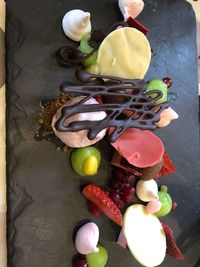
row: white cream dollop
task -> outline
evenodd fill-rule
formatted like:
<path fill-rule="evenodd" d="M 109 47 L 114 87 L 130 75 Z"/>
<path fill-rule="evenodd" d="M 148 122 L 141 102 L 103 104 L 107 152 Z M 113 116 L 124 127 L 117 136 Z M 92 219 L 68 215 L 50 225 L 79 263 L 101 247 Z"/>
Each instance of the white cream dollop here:
<path fill-rule="evenodd" d="M 91 253 L 95 253 L 99 251 L 98 247 L 97 246 L 99 239 L 99 229 L 97 225 L 95 223 L 91 222 L 92 223 L 88 223 L 81 227 L 78 231 L 75 238 L 75 244 L 77 251 L 81 254 L 86 255 Z"/>
<path fill-rule="evenodd" d="M 139 180 L 136 186 L 136 193 L 139 199 L 145 202 L 148 202 L 158 198 L 158 186 L 155 180 L 152 179 L 147 181 Z"/>
<path fill-rule="evenodd" d="M 77 9 L 73 9 L 66 13 L 64 17 L 63 16 L 62 24 L 63 30 L 66 36 L 72 40 L 75 41 L 80 41 L 83 37 L 86 34 L 91 32 L 91 25 L 90 18 L 90 14 L 89 12 L 85 12 L 81 10 Z"/>
<path fill-rule="evenodd" d="M 56 130 L 55 125 L 57 121 L 61 116 L 61 111 L 63 107 L 72 105 L 77 103 L 81 101 L 84 97 L 82 96 L 77 96 L 79 97 L 75 97 L 70 100 L 57 111 L 53 118 L 52 123 L 52 127 L 56 136 L 64 143 L 68 146 L 74 148 L 90 146 L 90 145 L 94 144 L 99 141 L 104 137 L 106 133 L 106 129 L 105 129 L 100 132 L 99 133 L 94 140 L 92 140 L 88 139 L 87 134 L 88 134 L 88 130 L 83 130 L 75 132 L 61 132 Z M 65 124 L 66 126 L 75 121 L 87 121 L 85 120 L 94 121 L 98 121 L 102 120 L 107 116 L 105 112 L 103 111 L 97 111 L 99 112 L 95 112 L 79 113 L 74 115 L 65 120 Z M 91 104 L 98 104 L 98 102 L 93 98 L 88 99 L 84 104 L 90 105 Z"/>
<path fill-rule="evenodd" d="M 141 0 L 118 0 L 118 4 L 122 14 L 124 16 L 124 20 L 126 20 L 129 18 L 127 17 L 132 17 L 134 19 L 141 13 L 144 7 L 144 2 Z"/>

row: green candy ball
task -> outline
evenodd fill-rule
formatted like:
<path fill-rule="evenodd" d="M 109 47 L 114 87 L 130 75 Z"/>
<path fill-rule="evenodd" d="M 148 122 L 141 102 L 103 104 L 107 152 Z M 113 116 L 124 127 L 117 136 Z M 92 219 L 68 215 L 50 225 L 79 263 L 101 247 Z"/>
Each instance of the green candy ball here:
<path fill-rule="evenodd" d="M 168 95 L 167 97 L 168 90 L 167 86 L 162 80 L 158 79 L 154 79 L 150 81 L 149 81 L 147 85 L 147 90 L 145 91 L 149 92 L 154 90 L 158 90 L 162 92 L 163 94 L 162 98 L 161 98 L 157 100 L 156 100 L 154 104 L 156 105 L 161 104 L 167 101 Z M 152 94 L 152 97 L 156 97 L 156 94 Z"/>
<path fill-rule="evenodd" d="M 90 267 L 104 267 L 106 264 L 108 260 L 108 255 L 107 250 L 103 247 L 99 245 L 98 244 L 99 251 L 96 253 L 91 253 L 87 255 L 86 254 L 86 259 L 89 266 Z"/>
<path fill-rule="evenodd" d="M 87 172 L 84 172 L 84 169 L 89 169 L 89 172 L 93 167 L 94 166 L 88 166 L 89 163 L 90 165 L 90 158 L 91 160 L 92 158 L 91 163 L 92 164 L 96 165 L 94 167 L 94 171 L 98 169 L 99 165 L 100 165 L 101 157 L 100 151 L 97 148 L 90 146 L 86 147 L 80 148 L 74 150 L 71 155 L 71 164 L 74 171 L 81 176 L 85 176 L 94 175 L 95 173 L 88 174 Z M 93 160 L 96 159 L 96 161 Z M 87 167 L 86 165 L 87 163 Z M 94 157 L 91 157 L 92 156 Z"/>
<path fill-rule="evenodd" d="M 153 215 L 156 215 L 157 217 L 161 217 L 165 216 L 170 213 L 170 212 L 172 208 L 172 201 L 171 197 L 168 193 L 160 191 L 158 193 L 159 201 L 160 201 L 162 205 L 160 210 Z"/>

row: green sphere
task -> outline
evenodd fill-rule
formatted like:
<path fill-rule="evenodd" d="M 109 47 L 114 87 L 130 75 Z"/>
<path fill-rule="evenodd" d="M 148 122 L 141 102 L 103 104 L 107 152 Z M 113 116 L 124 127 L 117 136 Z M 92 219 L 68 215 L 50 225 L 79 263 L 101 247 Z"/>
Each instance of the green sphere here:
<path fill-rule="evenodd" d="M 160 189 L 160 191 L 165 192 L 167 193 L 168 191 L 168 187 L 164 185 L 162 185 Z"/>
<path fill-rule="evenodd" d="M 155 105 L 156 105 L 166 102 L 168 97 L 167 95 L 168 91 L 167 85 L 161 80 L 159 79 L 154 79 L 150 81 L 149 81 L 147 85 L 147 90 L 145 91 L 149 92 L 154 90 L 158 90 L 162 92 L 163 94 L 162 98 L 159 99 L 155 101 Z M 152 94 L 152 97 L 156 97 L 156 94 Z"/>
<path fill-rule="evenodd" d="M 74 150 L 71 155 L 71 164 L 74 171 L 81 176 L 87 176 L 96 174 L 96 172 L 100 164 L 101 159 L 101 155 L 99 150 L 97 148 L 90 146 L 86 147 L 80 148 Z M 88 174 L 88 172 L 84 172 L 84 169 L 93 169 L 93 166 L 89 166 L 90 162 L 95 165 L 94 167 L 94 171 L 95 173 Z M 96 162 L 93 160 L 96 159 Z M 90 160 L 91 158 L 91 162 Z"/>
<path fill-rule="evenodd" d="M 157 217 L 161 217 L 165 216 L 170 213 L 170 212 L 172 208 L 172 201 L 171 197 L 168 193 L 160 191 L 158 193 L 159 201 L 160 201 L 162 205 L 160 210 L 153 215 L 156 215 Z"/>
<path fill-rule="evenodd" d="M 99 251 L 96 253 L 91 253 L 87 255 L 86 254 L 86 259 L 89 266 L 90 267 L 104 267 L 106 264 L 108 260 L 108 255 L 107 250 L 103 247 L 99 245 L 98 244 Z"/>

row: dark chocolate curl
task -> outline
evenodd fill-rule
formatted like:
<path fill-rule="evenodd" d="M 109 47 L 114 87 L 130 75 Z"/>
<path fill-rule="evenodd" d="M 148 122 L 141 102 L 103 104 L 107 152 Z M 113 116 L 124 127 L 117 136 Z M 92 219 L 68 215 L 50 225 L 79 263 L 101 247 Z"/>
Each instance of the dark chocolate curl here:
<path fill-rule="evenodd" d="M 78 103 L 62 108 L 61 117 L 56 124 L 56 130 L 63 132 L 76 132 L 81 130 L 88 129 L 88 138 L 92 140 L 98 135 L 98 133 L 104 129 L 112 127 L 113 130 L 109 137 L 110 142 L 115 142 L 117 138 L 129 128 L 136 128 L 146 130 L 153 130 L 157 127 L 153 123 L 160 121 L 160 112 L 169 106 L 168 103 L 165 103 L 154 106 L 155 101 L 161 98 L 163 94 L 161 91 L 157 90 L 146 92 L 146 81 L 137 79 L 133 80 L 110 76 L 98 75 L 90 74 L 82 70 L 78 70 L 77 77 L 86 84 L 82 85 L 70 85 L 64 82 L 61 86 L 61 92 L 72 95 L 85 96 L 85 98 Z M 104 111 L 108 114 L 102 121 L 75 121 L 66 126 L 64 123 L 66 119 L 76 114 L 90 112 L 97 112 L 100 111 Z M 106 97 L 110 102 L 106 101 L 106 103 L 88 105 L 84 103 L 91 98 L 96 98 L 100 96 L 102 98 Z M 96 78 L 98 83 L 94 85 L 90 83 L 90 80 Z M 123 101 L 121 104 L 116 100 L 123 96 Z M 123 115 L 128 112 L 128 116 Z"/>

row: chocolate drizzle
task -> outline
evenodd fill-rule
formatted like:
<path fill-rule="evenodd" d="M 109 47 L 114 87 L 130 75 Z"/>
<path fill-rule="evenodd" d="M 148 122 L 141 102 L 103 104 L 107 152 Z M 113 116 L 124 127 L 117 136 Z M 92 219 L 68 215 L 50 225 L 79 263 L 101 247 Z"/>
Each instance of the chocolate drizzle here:
<path fill-rule="evenodd" d="M 80 51 L 77 46 L 71 45 L 67 45 L 60 48 L 56 53 L 58 61 L 59 64 L 66 67 L 72 67 L 75 65 L 80 64 L 92 56 L 98 49 L 101 43 L 108 34 L 113 31 L 119 27 L 127 27 L 129 26 L 127 22 L 123 21 L 121 22 L 116 23 L 109 28 L 104 30 L 95 30 L 91 33 L 90 40 L 88 40 L 89 44 L 93 49 L 89 54 L 85 54 Z"/>
<path fill-rule="evenodd" d="M 67 132 L 71 131 L 74 132 L 86 129 L 88 129 L 88 138 L 92 140 L 97 136 L 100 131 L 107 128 L 113 127 L 113 131 L 109 137 L 111 142 L 115 142 L 117 138 L 129 128 L 147 129 L 152 130 L 157 127 L 153 124 L 160 119 L 159 113 L 169 105 L 165 103 L 154 106 L 154 102 L 162 97 L 162 91 L 156 90 L 150 92 L 146 92 L 146 82 L 143 80 L 138 80 L 124 79 L 116 77 L 90 74 L 80 69 L 76 74 L 80 81 L 84 82 L 84 85 L 70 85 L 64 82 L 60 88 L 63 93 L 73 95 L 85 96 L 85 98 L 76 104 L 62 108 L 60 119 L 56 122 L 56 130 L 63 132 Z M 93 112 L 97 112 L 100 111 L 104 111 L 108 114 L 102 121 L 75 121 L 66 126 L 65 125 L 65 120 L 74 115 L 80 113 Z M 106 96 L 112 98 L 112 103 L 106 103 L 88 105 L 84 103 L 91 98 L 104 97 Z M 101 83 L 94 85 L 88 83 L 90 80 L 95 78 L 102 81 Z M 114 99 L 123 96 L 124 100 L 124 103 L 113 102 Z M 125 116 L 126 111 L 131 115 Z M 122 95 L 121 91 L 125 91 Z"/>
<path fill-rule="evenodd" d="M 93 44 L 93 50 L 91 53 L 87 54 L 82 53 L 78 48 L 71 45 L 66 45 L 68 46 L 61 47 L 57 52 L 57 58 L 60 65 L 68 67 L 73 66 L 77 64 L 80 64 L 89 58 L 94 54 L 97 49 Z"/>

